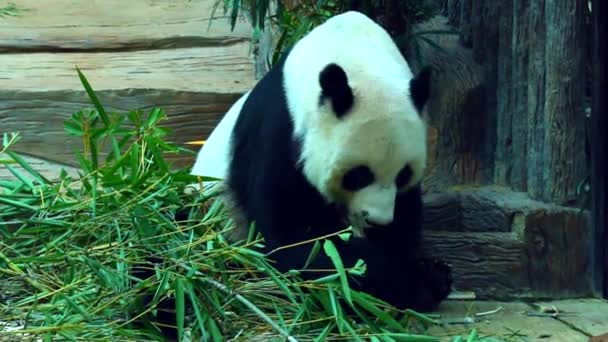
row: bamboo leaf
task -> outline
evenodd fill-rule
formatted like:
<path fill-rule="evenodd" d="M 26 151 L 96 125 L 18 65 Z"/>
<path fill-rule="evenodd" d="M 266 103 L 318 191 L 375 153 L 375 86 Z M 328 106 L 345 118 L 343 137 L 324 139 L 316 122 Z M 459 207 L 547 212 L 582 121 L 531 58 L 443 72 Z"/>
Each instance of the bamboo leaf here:
<path fill-rule="evenodd" d="M 51 184 L 51 182 L 41 174 L 38 171 L 34 170 L 26 160 L 16 153 L 12 151 L 6 151 L 7 154 L 20 166 L 32 176 L 42 185 L 46 185 Z"/>
<path fill-rule="evenodd" d="M 97 96 L 85 76 L 77 66 L 76 68 L 79 79 L 84 87 L 87 94 L 94 105 L 102 121 L 106 127 L 110 127 L 110 121 L 108 116 L 105 110 Z"/>
<path fill-rule="evenodd" d="M 323 245 L 325 253 L 329 256 L 337 270 L 341 283 L 344 296 L 348 303 L 352 305 L 352 298 L 346 272 L 339 254 L 335 246 L 331 240 L 325 240 L 324 245 Z"/>
<path fill-rule="evenodd" d="M 184 335 L 185 323 L 185 305 L 184 286 L 182 278 L 178 276 L 175 280 L 175 290 L 176 312 L 176 316 L 178 335 L 178 341 L 182 341 Z"/>

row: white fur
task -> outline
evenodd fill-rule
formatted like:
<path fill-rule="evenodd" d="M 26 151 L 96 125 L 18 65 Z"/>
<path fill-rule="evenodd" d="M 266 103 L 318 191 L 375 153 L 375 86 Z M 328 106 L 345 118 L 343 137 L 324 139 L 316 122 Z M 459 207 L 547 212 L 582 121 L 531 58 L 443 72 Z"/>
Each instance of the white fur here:
<path fill-rule="evenodd" d="M 396 194 L 398 190 L 395 185 L 395 177 L 408 162 L 414 174 L 406 188 L 421 181 L 426 163 L 426 128 L 409 97 L 409 83 L 413 75 L 407 63 L 386 31 L 367 17 L 357 12 L 349 12 L 335 16 L 316 28 L 296 44 L 288 57 L 284 68 L 285 86 L 289 109 L 293 117 L 296 135 L 303 140 L 301 160 L 307 179 L 331 202 L 346 198 L 351 223 L 358 234 L 365 227 L 363 211 L 369 212 L 369 220 L 388 223 L 392 221 Z M 347 115 L 340 119 L 334 115 L 329 100 L 319 109 L 319 98 L 321 91 L 319 75 L 327 64 L 334 62 L 344 69 L 355 97 L 355 105 Z M 343 173 L 358 164 L 368 165 L 376 177 L 376 183 L 353 194 L 343 195 L 340 186 Z"/>
<path fill-rule="evenodd" d="M 247 92 L 237 100 L 224 116 L 220 122 L 212 132 L 207 140 L 200 150 L 191 171 L 191 175 L 219 178 L 224 180 L 229 166 L 230 140 L 233 129 L 242 107 L 250 92 Z"/>
<path fill-rule="evenodd" d="M 346 204 L 349 214 L 349 219 L 356 235 L 361 235 L 366 225 L 366 218 L 378 223 L 390 223 L 393 219 L 396 194 L 419 182 L 426 165 L 426 129 L 409 96 L 409 83 L 413 76 L 407 63 L 386 31 L 364 15 L 356 12 L 349 12 L 333 17 L 313 30 L 295 45 L 286 60 L 283 73 L 288 106 L 294 122 L 295 135 L 302 139 L 302 160 L 306 177 L 328 201 Z M 227 171 L 230 135 L 241 108 L 248 94 L 244 94 L 227 113 L 198 154 L 191 174 L 224 178 Z M 335 63 L 345 70 L 355 97 L 355 105 L 347 115 L 340 119 L 336 117 L 328 101 L 319 108 L 320 85 L 319 74 L 330 63 Z M 368 166 L 375 175 L 375 183 L 354 193 L 347 193 L 341 187 L 342 176 L 351 168 L 360 164 Z M 413 171 L 411 181 L 402 189 L 396 189 L 395 180 L 398 173 L 408 163 Z"/>

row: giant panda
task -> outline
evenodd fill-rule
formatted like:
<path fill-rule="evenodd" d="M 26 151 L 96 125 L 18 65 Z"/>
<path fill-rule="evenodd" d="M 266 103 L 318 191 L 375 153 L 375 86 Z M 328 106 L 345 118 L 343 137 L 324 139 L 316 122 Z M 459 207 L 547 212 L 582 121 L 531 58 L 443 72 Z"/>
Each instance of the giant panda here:
<path fill-rule="evenodd" d="M 425 68 L 414 76 L 403 56 L 386 31 L 362 13 L 352 11 L 334 16 L 314 29 L 294 45 L 252 89 L 241 97 L 226 114 L 199 152 L 192 169 L 193 175 L 221 178 L 225 202 L 231 207 L 236 224 L 234 239 L 244 238 L 252 223 L 264 239 L 265 250 L 280 272 L 303 268 L 310 254 L 312 243 L 281 249 L 276 248 L 328 235 L 352 225 L 353 236 L 349 241 L 333 238 L 346 267 L 353 267 L 359 258 L 366 262 L 367 270 L 364 276 L 351 282 L 351 286 L 369 293 L 397 307 L 425 311 L 432 310 L 449 294 L 452 282 L 451 269 L 447 263 L 420 255 L 420 238 L 422 214 L 421 181 L 426 163 L 426 127 L 421 115 L 430 95 L 430 68 Z M 331 260 L 321 252 L 307 268 L 317 270 L 334 268 Z M 302 276 L 315 277 L 323 274 L 303 271 Z"/>

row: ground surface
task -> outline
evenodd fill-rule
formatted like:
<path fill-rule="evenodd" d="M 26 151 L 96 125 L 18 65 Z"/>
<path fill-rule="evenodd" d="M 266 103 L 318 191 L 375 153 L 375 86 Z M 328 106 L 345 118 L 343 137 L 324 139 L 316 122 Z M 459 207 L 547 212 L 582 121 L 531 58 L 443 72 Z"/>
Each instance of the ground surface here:
<path fill-rule="evenodd" d="M 608 302 L 595 299 L 581 299 L 546 302 L 526 303 L 514 302 L 464 301 L 450 301 L 443 304 L 438 312 L 443 316 L 455 323 L 441 327 L 432 327 L 431 334 L 439 336 L 453 336 L 459 334 L 465 336 L 475 327 L 479 337 L 492 336 L 502 341 L 535 341 L 570 342 L 589 341 L 590 337 L 608 333 Z M 543 308 L 554 308 L 558 309 L 558 314 L 554 317 L 542 313 Z M 475 322 L 467 324 L 456 324 L 468 318 L 474 317 Z M 449 342 L 449 337 L 444 339 Z"/>

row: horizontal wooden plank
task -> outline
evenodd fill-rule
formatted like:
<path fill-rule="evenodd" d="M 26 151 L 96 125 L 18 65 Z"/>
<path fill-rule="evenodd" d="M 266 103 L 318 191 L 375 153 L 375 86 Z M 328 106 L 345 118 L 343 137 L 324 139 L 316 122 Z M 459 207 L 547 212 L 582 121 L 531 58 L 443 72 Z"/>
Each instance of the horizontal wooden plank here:
<path fill-rule="evenodd" d="M 175 130 L 174 141 L 181 142 L 206 138 L 230 106 L 255 83 L 254 63 L 250 56 L 249 42 L 240 42 L 229 46 L 123 52 L 71 53 L 0 54 L 0 61 L 3 71 L 0 75 L 0 128 L 4 131 L 20 131 L 23 138 L 16 150 L 53 161 L 74 165 L 74 149 L 81 148 L 82 142 L 67 138 L 63 130 L 63 122 L 78 110 L 92 107 L 75 70 L 76 65 L 82 70 L 102 101 L 111 111 L 126 112 L 133 109 L 147 109 L 158 106 L 166 110 L 170 118 L 166 125 Z"/>
<path fill-rule="evenodd" d="M 209 28 L 215 0 L 175 1 L 142 0 L 134 1 L 113 0 L 91 1 L 54 0 L 50 1 L 25 0 L 16 0 L 14 5 L 23 10 L 18 17 L 7 17 L 0 19 L 0 52 L 17 51 L 93 50 L 116 49 L 143 49 L 222 45 L 237 41 L 250 40 L 252 32 L 251 25 L 243 20 L 238 21 L 233 32 L 227 18 L 223 17 L 223 9 L 220 3 Z"/>
<path fill-rule="evenodd" d="M 0 127 L 2 131 L 20 131 L 22 139 L 14 149 L 50 161 L 76 166 L 75 151 L 82 149 L 82 143 L 79 139 L 68 136 L 64 131 L 63 124 L 72 114 L 83 108 L 93 108 L 84 91 L 18 92 L 8 92 L 0 88 Z M 147 110 L 155 106 L 161 106 L 170 118 L 162 124 L 174 131 L 169 140 L 179 143 L 206 138 L 227 110 L 241 94 L 223 94 L 204 92 L 192 92 L 152 89 L 101 90 L 98 95 L 108 111 L 123 113 L 136 108 Z M 175 159 L 181 165 L 193 162 L 192 157 Z"/>
<path fill-rule="evenodd" d="M 12 92 L 23 91 L 32 92 L 30 99 L 39 99 L 44 98 L 43 92 L 58 90 L 79 90 L 83 89 L 74 67 L 81 68 L 95 90 L 140 89 L 164 89 L 180 91 L 219 93 L 241 93 L 249 89 L 255 81 L 255 68 L 248 41 L 226 46 L 164 50 L 154 50 L 105 53 L 44 53 L 0 54 L 1 71 L 0 76 L 0 101 L 5 100 Z"/>
<path fill-rule="evenodd" d="M 47 179 L 54 181 L 58 181 L 61 170 L 64 169 L 66 173 L 75 179 L 78 178 L 78 169 L 68 166 L 61 165 L 56 163 L 50 162 L 41 158 L 32 157 L 26 155 L 22 155 L 23 159 L 27 162 L 30 167 L 41 174 Z M 10 172 L 6 166 L 0 164 L 0 179 L 7 180 L 18 180 L 14 174 Z M 30 175 L 27 171 L 17 164 L 9 164 L 27 178 L 34 181 L 34 177 Z M 0 159 L 7 160 L 11 159 L 7 156 L 0 154 Z"/>

